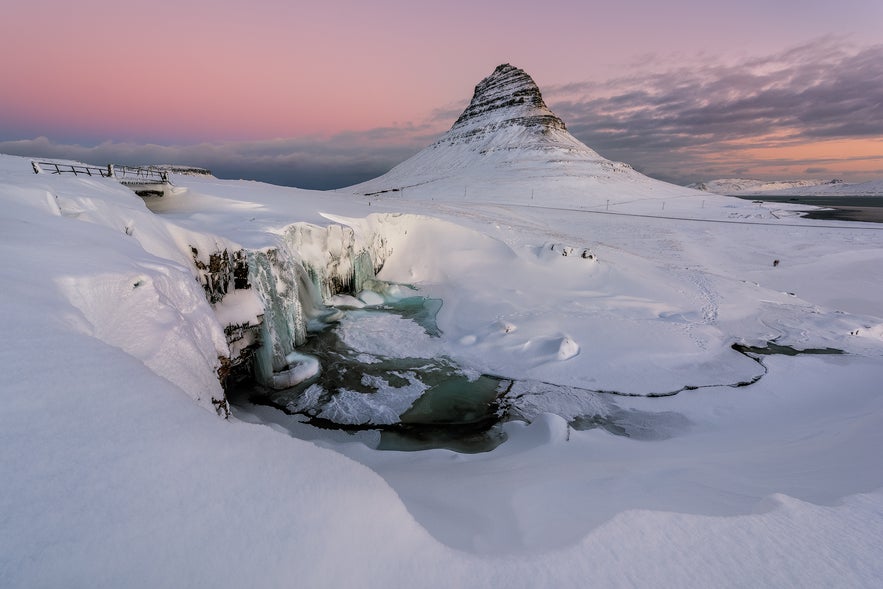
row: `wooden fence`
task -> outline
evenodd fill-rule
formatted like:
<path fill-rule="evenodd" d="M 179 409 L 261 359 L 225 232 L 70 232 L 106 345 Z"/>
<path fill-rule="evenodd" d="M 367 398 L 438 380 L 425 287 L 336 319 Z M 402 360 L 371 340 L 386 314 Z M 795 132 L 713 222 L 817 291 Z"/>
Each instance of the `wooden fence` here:
<path fill-rule="evenodd" d="M 80 175 L 106 177 L 113 177 L 113 166 L 109 165 L 106 167 L 43 161 L 31 161 L 35 173 L 47 173 L 56 174 L 71 173 L 78 177 Z"/>
<path fill-rule="evenodd" d="M 148 166 L 144 167 L 138 167 L 109 164 L 105 167 L 82 164 L 75 164 L 47 161 L 32 161 L 32 166 L 35 173 L 65 174 L 70 173 L 76 176 L 82 175 L 113 178 L 126 185 L 169 184 L 167 171 Z"/>
<path fill-rule="evenodd" d="M 111 165 L 111 169 L 115 178 L 124 184 L 169 184 L 168 172 L 152 167 L 141 167 L 119 166 Z"/>

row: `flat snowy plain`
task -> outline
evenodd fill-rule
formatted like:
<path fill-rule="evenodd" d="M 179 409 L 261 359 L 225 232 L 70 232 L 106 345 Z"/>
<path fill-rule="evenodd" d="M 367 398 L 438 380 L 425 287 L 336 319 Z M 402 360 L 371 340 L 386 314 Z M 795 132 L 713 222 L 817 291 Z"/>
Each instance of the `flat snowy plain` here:
<path fill-rule="evenodd" d="M 173 194 L 146 203 L 112 180 L 34 174 L 27 159 L 0 155 L 0 257 L 3 266 L 0 304 L 5 330 L 0 356 L 6 371 L 0 389 L 0 584 L 4 587 L 333 587 L 612 587 L 879 587 L 883 579 L 883 306 L 883 225 L 801 219 L 786 205 L 765 205 L 670 187 L 543 177 L 509 182 L 510 175 L 463 177 L 371 196 L 307 191 L 249 182 L 175 176 Z M 291 223 L 351 226 L 359 238 L 383 232 L 392 250 L 379 276 L 445 301 L 437 320 L 443 337 L 429 339 L 394 321 L 365 347 L 428 346 L 470 369 L 527 382 L 520 406 L 531 421 L 506 423 L 507 441 L 489 453 L 377 451 L 348 434 L 323 432 L 266 407 L 222 420 L 210 402 L 223 394 L 216 379 L 217 357 L 228 353 L 220 317 L 254 316 L 254 300 L 214 310 L 194 277 L 190 248 L 264 248 L 276 245 Z M 759 362 L 732 349 L 732 343 L 762 347 L 770 340 L 799 350 L 837 348 L 845 354 L 764 355 Z M 607 416 L 615 427 L 577 430 L 567 424 L 579 415 Z M 595 258 L 561 254 L 562 249 L 590 250 Z"/>

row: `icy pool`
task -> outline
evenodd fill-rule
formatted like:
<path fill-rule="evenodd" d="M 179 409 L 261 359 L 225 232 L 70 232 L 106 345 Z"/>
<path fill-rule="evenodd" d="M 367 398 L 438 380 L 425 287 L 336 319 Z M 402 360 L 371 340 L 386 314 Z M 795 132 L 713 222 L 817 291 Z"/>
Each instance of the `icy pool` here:
<path fill-rule="evenodd" d="M 335 321 L 314 332 L 298 350 L 302 362 L 319 362 L 319 374 L 293 387 L 277 390 L 252 384 L 231 392 L 230 399 L 236 410 L 249 412 L 248 405 L 268 405 L 286 414 L 300 416 L 311 426 L 355 432 L 374 431 L 380 436 L 360 436 L 360 440 L 381 449 L 412 450 L 447 448 L 462 452 L 488 451 L 504 441 L 497 398 L 511 386 L 509 381 L 465 369 L 446 356 L 435 317 L 442 305 L 441 300 L 418 296 L 409 296 L 369 306 L 342 308 Z"/>
<path fill-rule="evenodd" d="M 444 448 L 464 453 L 491 451 L 505 441 L 503 422 L 514 420 L 530 423 L 548 412 L 562 417 L 572 430 L 602 429 L 613 435 L 641 440 L 663 440 L 683 434 L 692 424 L 682 415 L 659 407 L 649 411 L 622 407 L 618 394 L 544 382 L 510 379 L 484 374 L 457 363 L 446 352 L 446 344 L 435 318 L 442 307 L 442 300 L 414 295 L 410 288 L 373 281 L 376 290 L 335 298 L 324 323 L 315 321 L 309 339 L 290 356 L 292 374 L 314 375 L 292 387 L 277 389 L 252 384 L 228 394 L 234 409 L 245 420 L 261 414 L 258 420 L 280 424 L 296 437 L 339 442 L 348 437 L 380 450 L 419 450 Z M 763 349 L 735 344 L 732 348 L 762 364 L 761 355 L 836 353 L 840 350 L 796 350 L 771 342 Z M 744 383 L 723 383 L 719 386 L 740 386 Z"/>

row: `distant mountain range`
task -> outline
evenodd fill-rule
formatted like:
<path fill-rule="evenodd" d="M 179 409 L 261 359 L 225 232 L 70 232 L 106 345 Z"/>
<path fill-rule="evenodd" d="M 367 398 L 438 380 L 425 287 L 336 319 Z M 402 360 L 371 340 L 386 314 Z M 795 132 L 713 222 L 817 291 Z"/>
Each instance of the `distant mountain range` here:
<path fill-rule="evenodd" d="M 739 179 L 720 179 L 690 184 L 688 187 L 721 195 L 729 195 L 742 196 L 746 195 L 791 196 L 883 196 L 883 179 L 860 183 L 848 183 L 838 179 L 826 181 L 822 180 L 771 181 L 737 178 Z"/>
<path fill-rule="evenodd" d="M 211 176 L 213 175 L 211 171 L 207 169 L 193 166 L 176 164 L 149 164 L 142 167 L 148 167 L 174 174 L 193 176 Z"/>

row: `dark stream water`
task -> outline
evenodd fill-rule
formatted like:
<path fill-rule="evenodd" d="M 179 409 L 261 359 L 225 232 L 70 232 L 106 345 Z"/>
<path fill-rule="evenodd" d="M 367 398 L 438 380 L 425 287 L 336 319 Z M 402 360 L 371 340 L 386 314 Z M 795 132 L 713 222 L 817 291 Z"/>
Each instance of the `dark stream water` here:
<path fill-rule="evenodd" d="M 336 322 L 311 334 L 306 343 L 298 348 L 298 353 L 318 359 L 321 366 L 319 374 L 291 388 L 276 390 L 253 383 L 243 383 L 227 394 L 234 407 L 245 404 L 268 405 L 286 413 L 303 415 L 316 427 L 351 431 L 376 430 L 380 432 L 379 450 L 418 450 L 430 448 L 447 448 L 462 452 L 480 452 L 492 449 L 504 441 L 497 398 L 510 386 L 510 381 L 491 376 L 468 373 L 448 357 L 389 357 L 364 354 L 347 346 L 339 335 Z M 392 313 L 417 323 L 431 339 L 441 336 L 435 318 L 442 305 L 441 300 L 416 296 L 374 307 L 345 311 L 358 318 L 375 313 Z"/>

